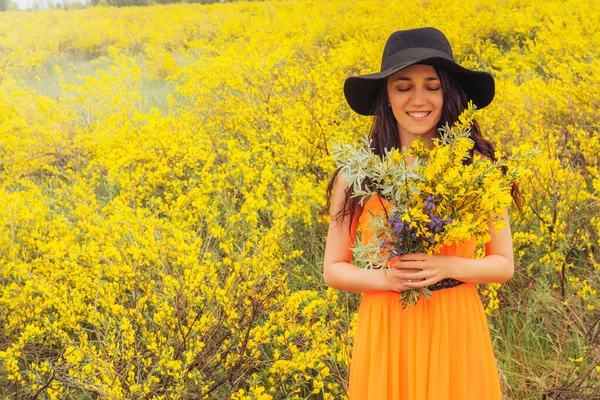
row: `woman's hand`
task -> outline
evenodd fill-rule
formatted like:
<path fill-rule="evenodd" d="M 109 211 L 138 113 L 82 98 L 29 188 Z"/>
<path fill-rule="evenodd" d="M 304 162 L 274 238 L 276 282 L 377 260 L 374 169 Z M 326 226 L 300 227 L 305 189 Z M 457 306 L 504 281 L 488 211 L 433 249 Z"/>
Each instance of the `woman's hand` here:
<path fill-rule="evenodd" d="M 402 255 L 394 258 L 394 262 L 391 265 L 395 271 L 394 275 L 398 280 L 402 281 L 405 289 L 409 289 L 422 288 L 437 283 L 443 279 L 452 277 L 452 267 L 456 261 L 456 257 L 443 255 L 430 255 L 422 253 Z"/>
<path fill-rule="evenodd" d="M 386 291 L 392 291 L 400 293 L 406 290 L 414 288 L 415 287 L 408 286 L 408 279 L 405 274 L 410 273 L 416 273 L 422 271 L 418 269 L 404 268 L 401 269 L 393 267 L 384 270 L 382 289 Z"/>

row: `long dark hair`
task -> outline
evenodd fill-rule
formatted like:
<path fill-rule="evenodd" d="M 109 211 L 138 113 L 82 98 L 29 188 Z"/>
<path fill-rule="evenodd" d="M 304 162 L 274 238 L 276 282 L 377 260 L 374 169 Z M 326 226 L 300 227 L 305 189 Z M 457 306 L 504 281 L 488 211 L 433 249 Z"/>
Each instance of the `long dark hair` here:
<path fill-rule="evenodd" d="M 388 104 L 387 85 L 387 80 L 383 79 L 378 97 L 374 105 L 373 120 L 369 135 L 373 152 L 381 157 L 385 154 L 385 149 L 400 149 L 402 146 L 396 120 L 391 109 Z M 443 104 L 440 121 L 437 126 L 438 130 L 446 124 L 451 125 L 458 120 L 458 116 L 466 109 L 469 100 L 463 89 L 446 70 L 436 67 L 435 70 L 440 80 L 443 96 Z M 494 153 L 495 149 L 491 142 L 482 137 L 479 125 L 476 120 L 472 123 L 470 137 L 474 142 L 474 146 L 464 164 L 472 164 L 475 152 L 479 153 L 493 161 L 497 161 Z M 341 220 L 349 215 L 352 222 L 360 202 L 358 197 L 351 198 L 353 188 L 346 188 L 344 206 L 334 217 Z M 326 210 L 331 207 L 331 197 L 336 179 L 341 169 L 336 169 L 333 174 L 327 188 L 327 201 Z M 514 204 L 522 213 L 522 196 L 517 185 L 513 182 L 511 192 Z M 507 172 L 503 166 L 503 173 Z"/>

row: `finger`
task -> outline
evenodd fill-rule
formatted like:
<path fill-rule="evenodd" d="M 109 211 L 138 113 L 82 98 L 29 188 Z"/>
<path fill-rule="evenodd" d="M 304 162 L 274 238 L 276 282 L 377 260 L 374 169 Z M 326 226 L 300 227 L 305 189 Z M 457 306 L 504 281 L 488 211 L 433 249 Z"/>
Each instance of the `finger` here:
<path fill-rule="evenodd" d="M 405 286 L 411 289 L 417 289 L 432 285 L 438 282 L 440 280 L 434 277 L 430 277 L 432 278 L 427 278 L 423 280 L 413 281 L 411 278 L 411 282 L 408 282 L 408 281 L 404 283 Z"/>
<path fill-rule="evenodd" d="M 409 282 L 403 281 L 398 284 L 399 292 L 400 292 L 412 289 L 419 288 L 412 285 L 416 283 L 417 282 Z"/>
<path fill-rule="evenodd" d="M 392 264 L 393 268 L 400 269 L 421 269 L 417 267 L 423 262 L 417 261 L 397 261 Z"/>
<path fill-rule="evenodd" d="M 402 285 L 405 289 L 409 288 L 404 286 L 404 285 L 408 285 L 410 283 L 416 283 L 426 278 L 422 278 L 410 277 L 410 278 L 398 276 L 395 276 L 392 278 L 395 283 L 393 285 L 398 287 Z"/>
<path fill-rule="evenodd" d="M 413 274 L 421 272 L 421 270 L 416 270 L 408 271 L 400 269 L 392 269 L 390 272 L 391 277 L 394 279 L 401 281 L 405 281 L 408 279 L 418 279 L 410 274 Z"/>
<path fill-rule="evenodd" d="M 407 283 L 405 279 L 402 279 L 394 277 L 395 282 L 392 285 L 393 289 L 391 289 L 395 292 L 400 293 L 403 291 L 410 289 L 406 284 Z"/>
<path fill-rule="evenodd" d="M 424 279 L 429 279 L 434 277 L 435 276 L 435 272 L 430 270 L 423 270 L 421 271 L 409 273 L 402 273 L 398 274 L 398 275 L 400 279 L 416 281 L 420 281 Z"/>
<path fill-rule="evenodd" d="M 406 272 L 412 272 L 410 271 L 416 272 L 421 270 L 423 268 L 411 268 L 402 264 L 399 263 L 397 267 L 395 264 L 393 264 L 391 265 L 393 269 L 394 269 Z"/>
<path fill-rule="evenodd" d="M 399 260 L 404 261 L 415 261 L 422 260 L 420 261 L 426 260 L 429 256 L 428 254 L 424 253 L 413 253 L 411 254 L 406 254 L 398 256 L 397 257 Z"/>

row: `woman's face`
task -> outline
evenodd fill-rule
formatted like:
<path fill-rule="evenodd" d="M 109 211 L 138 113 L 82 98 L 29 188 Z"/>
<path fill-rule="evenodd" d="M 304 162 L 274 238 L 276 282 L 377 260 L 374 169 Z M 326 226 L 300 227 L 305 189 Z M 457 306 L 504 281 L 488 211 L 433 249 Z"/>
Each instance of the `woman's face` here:
<path fill-rule="evenodd" d="M 434 68 L 428 65 L 413 65 L 390 76 L 387 80 L 387 92 L 390 105 L 397 122 L 402 142 L 409 143 L 417 136 L 428 139 L 436 137 L 437 125 L 441 117 L 443 102 L 443 95 L 440 80 Z"/>

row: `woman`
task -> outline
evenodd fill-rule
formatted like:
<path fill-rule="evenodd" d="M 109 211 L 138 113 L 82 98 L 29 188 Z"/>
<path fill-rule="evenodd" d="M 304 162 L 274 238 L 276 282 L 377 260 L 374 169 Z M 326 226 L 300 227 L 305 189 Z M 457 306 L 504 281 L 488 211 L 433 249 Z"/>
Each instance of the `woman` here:
<path fill-rule="evenodd" d="M 396 257 L 387 269 L 363 269 L 352 265 L 351 248 L 360 226 L 362 243 L 368 242 L 372 234 L 367 228 L 373 213 L 381 213 L 383 202 L 372 197 L 361 206 L 346 187 L 346 179 L 337 170 L 328 187 L 331 218 L 324 261 L 324 278 L 327 285 L 342 290 L 363 293 L 350 368 L 349 397 L 353 400 L 436 400 L 469 399 L 478 400 L 501 399 L 500 384 L 485 313 L 475 285 L 494 282 L 503 283 L 511 278 L 514 270 L 511 234 L 507 211 L 502 216 L 508 224 L 499 232 L 490 224 L 491 240 L 485 244 L 485 256 L 474 260 L 475 241 L 447 247 L 438 255 L 412 254 Z M 384 155 L 384 149 L 408 147 L 417 136 L 430 142 L 437 136 L 437 129 L 447 123 L 452 124 L 471 99 L 478 108 L 486 107 L 494 97 L 494 80 L 490 74 L 466 69 L 454 62 L 451 48 L 444 34 L 432 27 L 394 32 L 385 44 L 380 73 L 347 78 L 344 88 L 345 96 L 351 108 L 361 115 L 375 115 L 371 132 L 372 146 L 377 154 Z M 403 290 L 426 287 L 433 291 L 430 299 L 421 298 L 416 306 L 404 310 L 398 299 Z M 471 136 L 475 143 L 473 150 L 495 161 L 494 150 L 491 144 L 481 136 L 478 125 L 474 123 Z M 513 196 L 519 205 L 516 189 Z"/>

